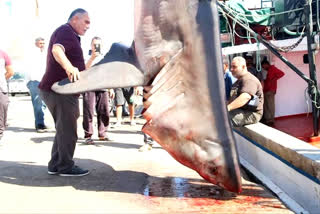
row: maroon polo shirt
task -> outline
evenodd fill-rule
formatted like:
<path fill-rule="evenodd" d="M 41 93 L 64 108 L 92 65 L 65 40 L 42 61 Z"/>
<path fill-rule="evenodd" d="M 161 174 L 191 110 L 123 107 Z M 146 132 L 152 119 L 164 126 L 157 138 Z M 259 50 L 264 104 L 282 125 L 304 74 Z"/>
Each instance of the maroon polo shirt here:
<path fill-rule="evenodd" d="M 79 36 L 69 24 L 64 24 L 55 30 L 50 39 L 48 48 L 47 61 L 46 71 L 39 85 L 39 88 L 46 91 L 51 91 L 51 87 L 54 83 L 66 78 L 67 78 L 66 72 L 61 66 L 55 59 L 51 51 L 54 44 L 59 44 L 64 47 L 66 56 L 74 67 L 76 67 L 81 71 L 85 70 L 85 64 Z"/>

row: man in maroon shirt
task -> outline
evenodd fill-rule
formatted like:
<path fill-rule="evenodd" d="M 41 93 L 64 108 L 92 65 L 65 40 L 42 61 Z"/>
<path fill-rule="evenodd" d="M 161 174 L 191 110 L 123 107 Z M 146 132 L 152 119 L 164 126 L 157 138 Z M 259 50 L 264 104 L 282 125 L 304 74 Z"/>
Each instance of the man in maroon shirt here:
<path fill-rule="evenodd" d="M 261 66 L 267 71 L 267 76 L 265 80 L 264 81 L 264 89 L 263 87 L 264 95 L 264 103 L 263 122 L 267 125 L 272 125 L 274 124 L 275 106 L 275 96 L 277 89 L 277 80 L 284 76 L 284 73 L 273 65 L 269 65 L 271 64 L 266 60 L 262 60 Z"/>
<path fill-rule="evenodd" d="M 69 81 L 76 81 L 80 78 L 79 71 L 85 70 L 85 66 L 83 54 L 81 47 L 79 35 L 84 35 L 90 25 L 90 19 L 87 12 L 80 8 L 73 11 L 70 16 L 67 23 L 55 30 L 50 39 L 48 50 L 46 71 L 39 85 L 40 95 L 50 111 L 55 122 L 56 132 L 51 154 L 51 159 L 48 165 L 48 174 L 52 175 L 69 176 L 82 176 L 87 175 L 90 171 L 82 169 L 74 164 L 73 157 L 76 144 L 78 138 L 77 133 L 77 120 L 80 114 L 78 96 L 72 95 L 66 95 L 58 94 L 52 91 L 51 87 L 54 83 L 59 81 L 68 77 Z"/>

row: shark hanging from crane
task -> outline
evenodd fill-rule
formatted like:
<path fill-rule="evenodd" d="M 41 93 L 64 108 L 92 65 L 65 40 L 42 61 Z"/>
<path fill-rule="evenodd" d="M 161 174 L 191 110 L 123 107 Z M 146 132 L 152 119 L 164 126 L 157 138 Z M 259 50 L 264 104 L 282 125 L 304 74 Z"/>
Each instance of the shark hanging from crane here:
<path fill-rule="evenodd" d="M 151 1 L 135 0 L 135 27 L 134 42 L 130 48 L 116 43 L 112 45 L 109 51 L 98 64 L 82 72 L 80 80 L 71 83 L 67 78 L 51 86 L 54 92 L 64 94 L 74 94 L 106 88 L 118 88 L 136 86 L 144 86 L 144 115 L 146 123 L 141 130 L 155 140 L 171 155 L 182 164 L 196 171 L 205 179 L 210 182 L 233 192 L 241 192 L 241 178 L 236 147 L 226 108 L 225 93 L 223 75 L 218 13 L 216 2 L 207 0 L 157 0 Z"/>

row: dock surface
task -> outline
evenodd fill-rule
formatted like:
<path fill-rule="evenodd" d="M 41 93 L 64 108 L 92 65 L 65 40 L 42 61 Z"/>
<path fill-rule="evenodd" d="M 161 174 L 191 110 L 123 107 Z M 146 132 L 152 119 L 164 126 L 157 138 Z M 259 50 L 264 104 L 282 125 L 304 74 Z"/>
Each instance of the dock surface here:
<path fill-rule="evenodd" d="M 137 126 L 131 126 L 127 123 L 117 128 L 109 128 L 108 134 L 113 141 L 98 141 L 96 125 L 94 135 L 95 145 L 85 145 L 83 137 L 82 116 L 78 119 L 78 134 L 79 138 L 74 156 L 76 164 L 91 171 L 88 176 L 80 177 L 63 177 L 47 174 L 47 164 L 50 158 L 51 148 L 55 132 L 53 120 L 47 110 L 46 119 L 47 125 L 52 128 L 47 133 L 37 133 L 34 127 L 33 111 L 30 96 L 16 96 L 10 98 L 8 117 L 8 125 L 0 150 L 0 178 L 1 200 L 0 213 L 155 213 L 293 213 L 268 190 L 258 184 L 243 179 L 243 192 L 238 195 L 223 190 L 205 181 L 194 171 L 182 165 L 176 161 L 164 150 L 157 143 L 151 151 L 143 152 L 138 151 L 139 147 L 143 145 L 143 136 L 140 130 L 145 121 L 137 118 Z M 111 116 L 111 123 L 115 123 L 115 118 Z"/>

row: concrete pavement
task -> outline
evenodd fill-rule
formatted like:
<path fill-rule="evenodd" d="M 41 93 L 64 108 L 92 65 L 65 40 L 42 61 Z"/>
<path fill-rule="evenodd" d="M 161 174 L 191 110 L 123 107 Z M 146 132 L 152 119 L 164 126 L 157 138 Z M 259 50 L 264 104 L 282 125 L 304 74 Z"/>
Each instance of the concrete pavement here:
<path fill-rule="evenodd" d="M 78 121 L 78 131 L 79 139 L 74 157 L 77 165 L 88 169 L 92 172 L 86 177 L 63 177 L 48 175 L 47 169 L 53 138 L 55 133 L 53 128 L 48 133 L 35 133 L 32 106 L 29 96 L 10 97 L 8 121 L 9 125 L 3 138 L 4 142 L 0 147 L 0 213 L 215 213 L 251 213 L 255 212 L 272 213 L 291 213 L 274 195 L 261 186 L 243 179 L 243 192 L 239 195 L 227 192 L 203 180 L 197 173 L 174 160 L 170 155 L 157 144 L 151 151 L 141 153 L 137 150 L 143 143 L 143 136 L 140 131 L 144 120 L 138 118 L 136 126 L 132 127 L 128 124 L 115 129 L 110 129 L 109 136 L 114 140 L 98 142 L 94 145 L 85 145 L 83 140 L 82 117 Z M 47 123 L 50 127 L 55 127 L 49 111 L 46 116 Z M 98 139 L 96 129 L 94 139 Z M 115 122 L 115 118 L 111 117 L 111 122 Z"/>

